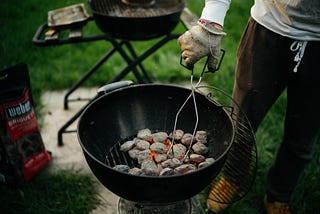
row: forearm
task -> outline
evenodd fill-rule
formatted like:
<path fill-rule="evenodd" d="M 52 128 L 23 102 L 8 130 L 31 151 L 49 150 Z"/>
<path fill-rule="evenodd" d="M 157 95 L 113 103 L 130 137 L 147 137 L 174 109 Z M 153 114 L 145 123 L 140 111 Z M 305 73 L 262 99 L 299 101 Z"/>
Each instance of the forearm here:
<path fill-rule="evenodd" d="M 227 12 L 229 8 L 231 1 L 232 0 L 206 0 L 205 2 L 205 6 L 202 11 L 202 13 L 200 19 L 208 20 L 212 22 L 216 23 L 223 27 L 224 23 L 224 19 Z"/>
<path fill-rule="evenodd" d="M 208 67 L 209 71 L 215 71 L 219 59 L 221 48 L 221 40 L 224 35 L 226 35 L 223 29 L 224 19 L 229 8 L 231 0 L 206 0 L 202 13 L 197 25 L 194 26 L 178 38 L 178 41 L 182 51 L 181 55 L 186 64 L 188 68 L 192 69 L 194 64 L 202 58 L 204 57 L 208 57 Z"/>

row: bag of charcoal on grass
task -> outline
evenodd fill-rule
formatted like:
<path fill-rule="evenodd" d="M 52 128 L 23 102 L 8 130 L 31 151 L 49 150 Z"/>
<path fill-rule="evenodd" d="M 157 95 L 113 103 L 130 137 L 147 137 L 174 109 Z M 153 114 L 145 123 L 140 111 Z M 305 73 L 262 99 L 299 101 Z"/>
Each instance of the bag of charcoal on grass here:
<path fill-rule="evenodd" d="M 0 72 L 0 183 L 4 183 L 12 185 L 21 185 L 30 180 L 43 168 L 48 164 L 51 158 L 50 154 L 46 150 L 41 135 L 38 124 L 31 92 L 29 73 L 27 65 L 24 63 L 20 63 L 12 67 L 6 69 Z"/>

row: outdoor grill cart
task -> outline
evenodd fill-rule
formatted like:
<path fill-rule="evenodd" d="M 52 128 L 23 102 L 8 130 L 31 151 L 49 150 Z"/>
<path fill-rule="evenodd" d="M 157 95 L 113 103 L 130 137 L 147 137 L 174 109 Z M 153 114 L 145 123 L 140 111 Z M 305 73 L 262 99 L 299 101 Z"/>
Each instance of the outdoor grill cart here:
<path fill-rule="evenodd" d="M 39 26 L 32 40 L 34 44 L 43 47 L 69 44 L 86 43 L 104 40 L 112 44 L 112 48 L 108 50 L 102 58 L 93 65 L 67 92 L 64 98 L 64 109 L 68 109 L 69 102 L 83 100 L 91 100 L 91 98 L 84 98 L 70 99 L 69 96 L 76 90 L 100 67 L 108 60 L 111 60 L 111 56 L 118 52 L 127 66 L 114 77 L 109 83 L 115 82 L 123 79 L 128 73 L 132 72 L 138 83 L 150 83 L 152 81 L 145 68 L 143 67 L 142 62 L 171 40 L 177 39 L 180 35 L 171 32 L 180 21 L 187 29 L 196 24 L 197 17 L 187 8 L 184 0 L 144 1 L 135 1 L 139 3 L 133 3 L 133 1 L 105 0 L 89 0 L 88 5 L 80 4 L 73 5 L 54 10 L 48 12 L 48 22 Z M 154 44 L 139 56 L 132 45 L 132 41 L 150 41 L 154 40 Z M 63 141 L 62 134 L 75 131 L 66 129 L 77 119 L 81 112 L 79 112 L 61 127 L 58 133 L 58 145 L 63 145 Z M 85 27 L 88 22 L 94 22 L 101 29 L 102 33 L 98 35 L 84 35 Z M 92 13 L 92 15 L 87 14 L 87 6 Z M 65 35 L 67 31 L 68 36 Z"/>

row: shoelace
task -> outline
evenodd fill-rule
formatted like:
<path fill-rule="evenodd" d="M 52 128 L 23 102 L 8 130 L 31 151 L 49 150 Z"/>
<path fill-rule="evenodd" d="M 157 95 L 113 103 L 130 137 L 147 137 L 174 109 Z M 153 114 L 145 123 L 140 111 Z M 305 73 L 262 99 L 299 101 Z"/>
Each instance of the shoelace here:
<path fill-rule="evenodd" d="M 295 41 L 291 44 L 290 49 L 292 51 L 297 51 L 297 53 L 294 58 L 294 62 L 297 62 L 293 70 L 294 73 L 295 71 L 295 74 L 298 70 L 298 68 L 303 57 L 307 43 L 307 41 Z"/>

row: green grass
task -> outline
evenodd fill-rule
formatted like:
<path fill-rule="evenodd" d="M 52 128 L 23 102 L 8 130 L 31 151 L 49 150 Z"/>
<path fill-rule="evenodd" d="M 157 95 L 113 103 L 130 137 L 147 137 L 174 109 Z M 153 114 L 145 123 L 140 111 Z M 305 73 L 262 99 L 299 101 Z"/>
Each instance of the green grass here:
<path fill-rule="evenodd" d="M 67 213 L 82 214 L 88 213 L 96 207 L 100 203 L 98 194 L 97 193 L 97 187 L 93 175 L 88 174 L 84 174 L 78 171 L 70 170 L 61 170 L 57 172 L 48 172 L 45 170 L 35 177 L 33 181 L 26 185 L 19 187 L 13 187 L 9 188 L 5 186 L 0 186 L 1 197 L 1 213 L 12 214 L 22 213 L 25 214 L 32 214 L 36 213 L 43 214 L 48 213 L 63 214 Z"/>
<path fill-rule="evenodd" d="M 47 90 L 60 90 L 68 88 L 84 74 L 111 46 L 108 42 L 102 41 L 87 43 L 47 47 L 38 47 L 32 43 L 32 38 L 37 28 L 47 20 L 47 11 L 65 6 L 88 1 L 64 0 L 47 1 L 31 0 L 26 1 L 12 0 L 2 0 L 0 4 L 2 11 L 0 15 L 0 70 L 21 62 L 27 63 L 29 68 L 33 95 L 37 103 L 38 113 L 41 106 L 40 95 Z M 95 181 L 88 175 L 72 171 L 68 172 L 64 171 L 53 174 L 45 170 L 31 182 L 22 188 L 14 189 L 1 186 L 0 207 L 1 211 L 6 210 L 10 213 L 89 213 L 99 202 L 96 198 Z M 225 213 L 264 213 L 262 200 L 265 192 L 265 180 L 267 171 L 273 160 L 280 141 L 283 129 L 282 125 L 285 111 L 286 96 L 282 95 L 273 107 L 261 125 L 256 136 L 258 148 L 258 170 L 256 180 L 249 194 L 242 200 L 233 204 Z M 248 18 L 251 5 L 254 1 L 233 0 L 232 4 L 225 21 L 225 31 L 227 35 L 222 41 L 222 48 L 227 51 L 220 70 L 214 74 L 206 74 L 205 81 L 214 86 L 222 89 L 228 93 L 232 93 L 237 47 Z M 174 83 L 180 81 L 188 81 L 190 73 L 179 64 L 180 56 L 180 50 L 176 40 L 172 40 L 143 63 L 155 81 L 159 82 Z M 293 196 L 292 207 L 296 213 L 319 213 L 320 189 L 320 169 L 319 144 L 315 148 L 315 154 L 313 160 L 305 171 Z M 115 54 L 110 61 L 106 63 L 86 82 L 84 86 L 100 86 L 107 82 L 126 65 L 119 55 Z M 200 14 L 204 1 L 188 0 L 188 7 L 198 15 Z M 155 41 L 133 42 L 136 52 L 141 53 Z M 85 34 L 100 33 L 99 29 L 92 22 L 87 24 Z M 203 64 L 203 60 L 195 66 L 195 75 L 200 74 Z M 174 31 L 178 33 L 185 32 L 183 27 L 180 23 Z M 133 75 L 128 75 L 125 79 L 132 79 Z"/>

